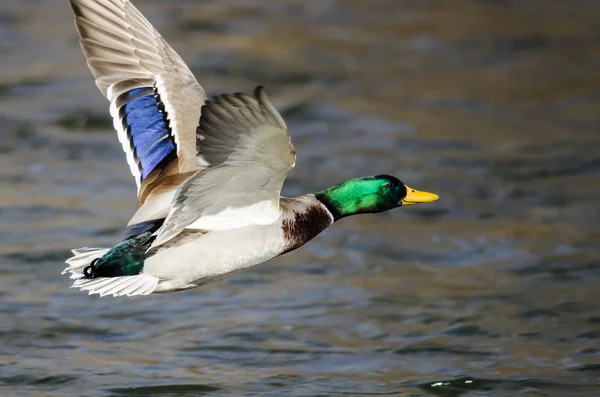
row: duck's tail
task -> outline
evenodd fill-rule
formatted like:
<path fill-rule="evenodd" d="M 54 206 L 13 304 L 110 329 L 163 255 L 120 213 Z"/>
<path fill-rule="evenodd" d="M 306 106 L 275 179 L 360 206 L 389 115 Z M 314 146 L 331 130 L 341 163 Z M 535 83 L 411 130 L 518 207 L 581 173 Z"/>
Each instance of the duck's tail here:
<path fill-rule="evenodd" d="M 101 258 L 111 249 L 107 248 L 94 248 L 85 247 L 77 249 L 73 249 L 72 252 L 74 256 L 65 261 L 69 266 L 63 270 L 62 274 L 70 273 L 70 278 L 75 279 L 79 279 L 83 277 L 84 268 L 91 264 L 93 260 Z"/>
<path fill-rule="evenodd" d="M 70 278 L 75 279 L 72 288 L 78 288 L 83 291 L 89 291 L 89 295 L 94 294 L 120 296 L 148 295 L 153 292 L 158 284 L 158 278 L 150 275 L 140 274 L 128 276 L 108 277 L 97 277 L 88 279 L 84 275 L 84 269 L 89 266 L 94 260 L 102 258 L 110 249 L 108 248 L 91 248 L 86 247 L 72 250 L 74 256 L 65 261 L 69 266 L 63 270 L 62 274 L 66 274 L 70 273 Z"/>

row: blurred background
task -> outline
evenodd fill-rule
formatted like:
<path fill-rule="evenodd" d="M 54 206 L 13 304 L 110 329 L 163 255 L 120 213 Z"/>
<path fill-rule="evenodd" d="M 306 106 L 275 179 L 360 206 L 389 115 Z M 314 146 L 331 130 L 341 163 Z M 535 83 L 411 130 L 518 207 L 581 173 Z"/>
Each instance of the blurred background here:
<path fill-rule="evenodd" d="M 181 293 L 135 298 L 100 298 L 69 289 L 70 279 L 60 275 L 72 247 L 114 245 L 135 208 L 135 186 L 108 114 L 108 103 L 97 90 L 80 49 L 70 7 L 65 0 L 2 0 L 0 7 L 0 272 L 2 278 L 0 340 L 0 394 L 8 396 L 196 396 L 201 395 L 322 396 L 379 395 L 402 396 L 600 396 L 600 1 L 502 0 L 239 0 L 195 1 L 139 0 L 134 2 L 186 61 L 208 93 L 250 91 L 264 83 L 289 125 L 299 158 L 283 189 L 286 196 L 312 192 L 352 177 L 382 173 L 393 174 L 412 187 L 440 194 L 439 202 L 343 220 L 302 249 L 220 283 Z"/>

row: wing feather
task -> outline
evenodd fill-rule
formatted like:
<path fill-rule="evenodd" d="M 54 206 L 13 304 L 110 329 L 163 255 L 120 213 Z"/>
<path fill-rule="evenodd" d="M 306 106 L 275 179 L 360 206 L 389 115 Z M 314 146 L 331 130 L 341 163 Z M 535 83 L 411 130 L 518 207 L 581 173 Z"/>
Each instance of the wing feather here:
<path fill-rule="evenodd" d="M 197 152 L 210 164 L 208 168 L 195 174 L 183 183 L 177 192 L 173 205 L 152 246 L 157 246 L 173 238 L 185 228 L 211 230 L 226 229 L 274 222 L 280 215 L 279 201 L 280 193 L 285 177 L 295 163 L 295 153 L 285 122 L 272 105 L 262 87 L 257 87 L 254 98 L 243 94 L 221 95 L 209 101 L 203 106 L 198 135 Z"/>
<path fill-rule="evenodd" d="M 156 177 L 151 178 L 152 173 L 161 172 L 176 158 L 177 168 L 169 167 L 170 172 L 187 173 L 198 169 L 196 157 L 196 134 L 201 108 L 206 98 L 205 93 L 185 63 L 141 13 L 128 0 L 70 0 L 75 16 L 76 26 L 80 36 L 80 43 L 98 87 L 111 103 L 110 110 L 131 171 L 135 178 L 140 198 L 149 196 L 148 186 L 151 182 L 155 186 Z M 128 94 L 140 92 L 134 90 L 150 90 L 146 100 L 135 102 Z M 128 112 L 138 112 L 136 117 L 128 117 Z M 139 206 L 144 203 L 144 199 L 138 199 Z M 137 148 L 136 142 L 141 142 Z"/>

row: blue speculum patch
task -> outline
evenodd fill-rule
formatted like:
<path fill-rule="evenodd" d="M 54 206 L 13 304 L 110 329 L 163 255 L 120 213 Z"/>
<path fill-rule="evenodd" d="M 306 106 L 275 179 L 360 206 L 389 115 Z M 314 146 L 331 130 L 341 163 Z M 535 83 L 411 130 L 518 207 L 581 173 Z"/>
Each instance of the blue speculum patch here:
<path fill-rule="evenodd" d="M 159 107 L 159 99 L 155 96 L 152 88 L 135 88 L 122 96 L 126 103 L 121 108 L 124 126 L 127 130 L 135 155 L 136 160 L 140 166 L 142 181 L 146 178 L 165 158 L 175 151 L 175 145 L 172 138 L 170 129 Z"/>

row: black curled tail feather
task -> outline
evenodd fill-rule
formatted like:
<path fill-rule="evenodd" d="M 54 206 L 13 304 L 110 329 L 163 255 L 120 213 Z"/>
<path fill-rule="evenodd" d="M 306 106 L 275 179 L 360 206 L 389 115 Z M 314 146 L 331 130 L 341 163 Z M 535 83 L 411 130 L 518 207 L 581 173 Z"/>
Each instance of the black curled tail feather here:
<path fill-rule="evenodd" d="M 130 237 L 122 241 L 107 252 L 103 257 L 95 259 L 84 270 L 83 274 L 86 279 L 92 279 L 102 277 L 112 277 L 131 276 L 139 274 L 143 267 L 145 259 L 149 256 L 147 252 L 154 238 L 152 230 Z"/>
<path fill-rule="evenodd" d="M 96 258 L 87 266 L 83 269 L 83 274 L 84 278 L 88 279 L 92 279 L 97 277 L 97 269 L 96 264 L 103 258 Z"/>

